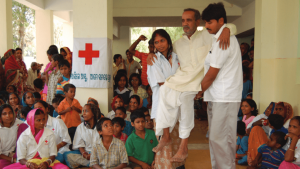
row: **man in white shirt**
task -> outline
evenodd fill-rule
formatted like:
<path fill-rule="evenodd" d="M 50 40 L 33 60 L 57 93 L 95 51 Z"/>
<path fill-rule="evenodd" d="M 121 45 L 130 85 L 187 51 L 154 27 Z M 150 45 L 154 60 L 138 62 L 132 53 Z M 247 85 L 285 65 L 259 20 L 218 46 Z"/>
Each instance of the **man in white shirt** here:
<path fill-rule="evenodd" d="M 38 64 L 36 62 L 32 62 L 31 65 L 31 67 L 28 71 L 27 85 L 31 87 L 33 90 L 34 88 L 34 86 L 33 81 L 37 78 L 37 74 Z"/>
<path fill-rule="evenodd" d="M 179 118 L 179 136 L 182 140 L 177 152 L 171 160 L 173 162 L 180 162 L 184 161 L 188 154 L 188 138 L 192 129 L 194 128 L 194 99 L 196 95 L 201 89 L 200 85 L 204 75 L 204 60 L 211 47 L 212 41 L 211 37 L 206 30 L 201 31 L 197 31 L 197 28 L 200 24 L 200 11 L 189 8 L 184 10 L 182 17 L 182 24 L 185 34 L 173 44 L 174 50 L 178 57 L 180 65 L 175 74 L 166 79 L 165 83 L 160 87 L 159 102 L 157 111 L 156 126 L 156 135 L 163 135 L 157 147 L 153 149 L 155 153 L 158 152 L 165 146 L 171 144 L 171 140 L 169 132 L 171 132 L 177 121 Z M 226 28 L 219 38 L 223 48 L 227 48 L 230 33 L 235 34 L 236 30 L 234 25 L 229 25 L 228 23 L 227 27 L 231 26 L 230 30 Z M 154 55 L 149 54 L 147 61 L 149 65 L 152 65 Z"/>
<path fill-rule="evenodd" d="M 225 50 L 219 49 L 219 43 L 217 40 L 227 23 L 226 12 L 223 3 L 214 4 L 209 5 L 202 13 L 202 18 L 205 22 L 205 26 L 209 33 L 212 34 L 212 46 L 205 60 L 205 65 L 204 67 L 205 75 L 201 84 L 202 89 L 196 97 L 196 98 L 200 98 L 204 91 L 204 101 L 208 101 L 208 107 L 207 109 L 209 125 L 209 143 L 211 159 L 212 169 L 231 169 L 235 168 L 236 141 L 237 123 L 237 116 L 240 104 L 242 98 L 243 80 L 241 53 L 239 48 L 239 44 L 235 36 L 230 36 L 230 47 Z"/>

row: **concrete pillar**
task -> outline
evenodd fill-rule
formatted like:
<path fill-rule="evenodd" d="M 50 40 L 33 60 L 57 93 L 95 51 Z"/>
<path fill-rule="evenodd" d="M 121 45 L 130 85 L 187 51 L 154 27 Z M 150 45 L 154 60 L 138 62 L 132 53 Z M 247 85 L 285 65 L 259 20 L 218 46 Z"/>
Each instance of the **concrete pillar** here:
<path fill-rule="evenodd" d="M 64 22 L 63 25 L 63 32 L 62 36 L 63 40 L 63 46 L 69 47 L 70 50 L 73 51 L 73 22 Z"/>
<path fill-rule="evenodd" d="M 119 38 L 114 38 L 113 43 L 113 55 L 116 54 L 121 54 L 123 58 L 123 59 L 127 59 L 125 51 L 130 47 L 131 43 L 131 30 L 129 26 L 121 26 L 119 30 Z"/>
<path fill-rule="evenodd" d="M 112 15 L 113 7 L 113 0 L 73 0 L 73 16 L 74 34 L 74 38 L 107 38 L 112 40 L 113 36 L 113 13 Z M 86 88 L 77 88 L 75 97 L 80 103 L 83 107 L 87 102 L 88 98 L 92 97 L 99 101 L 101 112 L 106 115 L 111 109 L 110 104 L 112 100 L 113 94 L 113 89 L 111 88 L 104 89 Z"/>
<path fill-rule="evenodd" d="M 38 63 L 42 63 L 44 64 L 44 68 L 43 66 L 42 71 L 49 62 L 48 58 L 46 53 L 50 45 L 54 44 L 53 31 L 53 11 L 49 10 L 36 10 L 35 12 L 36 32 L 36 56 L 37 56 L 36 60 Z"/>
<path fill-rule="evenodd" d="M 6 51 L 13 48 L 13 44 L 12 25 L 12 1 L 10 0 L 1 0 L 0 3 L 0 40 L 0 56 L 3 56 Z"/>
<path fill-rule="evenodd" d="M 294 115 L 299 115 L 300 97 L 299 95 L 300 91 L 300 86 L 296 80 L 299 75 L 300 77 L 300 72 L 297 72 L 297 56 L 299 41 L 298 37 L 299 31 L 299 1 L 297 0 L 284 1 L 278 0 L 255 0 L 255 37 L 254 70 L 254 99 L 259 105 L 260 114 L 264 111 L 271 101 L 277 102 L 282 101 L 290 103 L 293 107 L 294 111 Z M 288 25 L 282 24 L 282 20 L 287 23 L 291 23 Z"/>

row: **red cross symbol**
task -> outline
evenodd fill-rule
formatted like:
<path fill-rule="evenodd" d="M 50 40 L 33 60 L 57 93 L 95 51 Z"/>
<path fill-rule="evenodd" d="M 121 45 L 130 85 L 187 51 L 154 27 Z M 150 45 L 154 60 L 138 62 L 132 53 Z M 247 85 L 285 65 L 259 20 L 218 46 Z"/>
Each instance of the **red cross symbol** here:
<path fill-rule="evenodd" d="M 99 58 L 100 53 L 99 50 L 93 51 L 92 48 L 92 43 L 86 43 L 85 51 L 79 50 L 79 57 L 81 58 L 85 58 L 85 65 L 92 65 L 92 58 Z"/>
<path fill-rule="evenodd" d="M 48 143 L 47 139 L 45 142 L 46 143 Z"/>

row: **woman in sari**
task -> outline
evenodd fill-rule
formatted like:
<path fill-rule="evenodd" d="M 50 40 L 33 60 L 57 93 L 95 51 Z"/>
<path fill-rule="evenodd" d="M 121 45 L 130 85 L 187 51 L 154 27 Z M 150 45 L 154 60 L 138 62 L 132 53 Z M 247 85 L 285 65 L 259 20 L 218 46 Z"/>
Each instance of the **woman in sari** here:
<path fill-rule="evenodd" d="M 12 168 L 17 169 L 23 169 L 32 168 L 45 169 L 49 168 L 58 169 L 65 169 L 69 168 L 58 161 L 54 159 L 57 154 L 57 150 L 54 133 L 49 129 L 45 127 L 45 113 L 40 109 L 35 109 L 30 111 L 27 117 L 27 123 L 29 126 L 21 135 L 17 143 L 17 154 L 18 160 L 17 158 L 18 163 L 13 164 L 4 168 L 4 169 L 8 169 Z"/>
<path fill-rule="evenodd" d="M 21 110 L 23 106 L 22 107 L 20 99 L 16 93 L 10 93 L 9 96 L 8 104 L 12 107 L 15 113 L 17 118 L 21 120 L 24 120 L 22 119 L 21 118 Z"/>
<path fill-rule="evenodd" d="M 24 88 L 23 83 L 24 85 L 23 78 L 24 80 L 23 76 L 25 75 L 23 70 L 21 66 L 19 64 L 14 55 L 10 55 L 5 61 L 5 67 L 6 81 L 6 85 L 7 87 L 11 85 L 17 87 L 17 92 L 20 98 L 21 97 L 22 97 L 24 90 Z M 11 50 L 10 52 L 9 50 L 8 52 L 12 54 Z"/>
<path fill-rule="evenodd" d="M 9 49 L 4 55 L 1 59 L 2 66 L 3 64 L 4 66 L 5 61 L 16 52 L 15 51 L 14 49 Z"/>
<path fill-rule="evenodd" d="M 64 59 L 68 61 L 70 64 L 72 68 L 72 53 L 68 47 L 64 47 L 60 49 L 60 54 L 64 56 Z"/>
<path fill-rule="evenodd" d="M 23 86 L 26 87 L 26 85 L 28 74 L 27 70 L 26 65 L 23 60 L 22 51 L 22 49 L 20 48 L 16 48 L 16 52 L 15 53 L 16 59 L 18 63 L 21 67 L 21 69 L 23 72 Z"/>

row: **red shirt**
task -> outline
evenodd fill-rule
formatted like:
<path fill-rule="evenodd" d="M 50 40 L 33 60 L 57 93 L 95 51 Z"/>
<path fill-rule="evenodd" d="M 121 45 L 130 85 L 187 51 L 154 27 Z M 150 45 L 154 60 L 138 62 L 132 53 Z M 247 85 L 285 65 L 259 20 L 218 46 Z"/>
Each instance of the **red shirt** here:
<path fill-rule="evenodd" d="M 136 50 L 135 54 L 134 56 L 138 58 L 142 61 L 142 73 L 141 75 L 142 85 L 147 86 L 149 84 L 147 78 L 147 61 L 148 53 L 143 53 Z"/>

